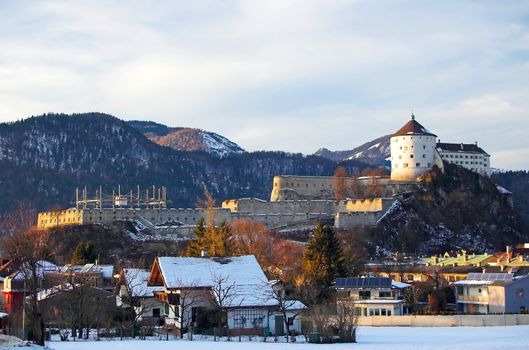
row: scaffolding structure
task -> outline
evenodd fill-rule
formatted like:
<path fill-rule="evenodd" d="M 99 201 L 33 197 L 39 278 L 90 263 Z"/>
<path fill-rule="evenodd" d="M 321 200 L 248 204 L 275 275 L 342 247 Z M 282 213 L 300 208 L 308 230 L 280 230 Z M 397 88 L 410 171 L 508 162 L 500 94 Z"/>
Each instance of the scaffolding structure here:
<path fill-rule="evenodd" d="M 165 186 L 158 187 L 154 186 L 146 188 L 144 192 L 139 185 L 135 188 L 123 193 L 119 184 L 117 190 L 113 187 L 112 194 L 104 193 L 101 185 L 95 192 L 95 195 L 91 198 L 86 186 L 82 189 L 76 188 L 75 195 L 75 207 L 78 209 L 97 209 L 110 208 L 114 209 L 119 208 L 138 208 L 163 209 L 167 209 L 167 190 Z"/>

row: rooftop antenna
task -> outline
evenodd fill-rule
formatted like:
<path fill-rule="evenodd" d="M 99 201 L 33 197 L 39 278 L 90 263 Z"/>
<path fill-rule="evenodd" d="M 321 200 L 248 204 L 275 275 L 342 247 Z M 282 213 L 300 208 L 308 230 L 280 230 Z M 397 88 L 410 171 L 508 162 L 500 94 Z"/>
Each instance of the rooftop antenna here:
<path fill-rule="evenodd" d="M 415 120 L 414 110 L 412 107 L 411 114 L 411 120 Z"/>

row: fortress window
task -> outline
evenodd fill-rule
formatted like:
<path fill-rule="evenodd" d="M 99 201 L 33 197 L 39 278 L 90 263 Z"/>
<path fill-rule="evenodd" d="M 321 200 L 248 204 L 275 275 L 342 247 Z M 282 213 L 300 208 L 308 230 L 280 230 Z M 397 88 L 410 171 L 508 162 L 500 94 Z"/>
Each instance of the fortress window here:
<path fill-rule="evenodd" d="M 410 158 L 414 158 L 414 155 L 412 154 L 410 154 Z"/>
<path fill-rule="evenodd" d="M 431 167 L 431 163 L 428 163 L 428 167 Z"/>
<path fill-rule="evenodd" d="M 406 168 L 408 167 L 408 163 L 403 163 L 403 167 Z"/>
<path fill-rule="evenodd" d="M 421 165 L 421 163 L 416 163 L 416 167 L 420 167 Z"/>
<path fill-rule="evenodd" d="M 427 146 L 423 145 L 423 149 L 426 149 L 426 147 Z"/>
<path fill-rule="evenodd" d="M 426 155 L 424 154 L 423 153 L 422 158 L 426 158 Z"/>

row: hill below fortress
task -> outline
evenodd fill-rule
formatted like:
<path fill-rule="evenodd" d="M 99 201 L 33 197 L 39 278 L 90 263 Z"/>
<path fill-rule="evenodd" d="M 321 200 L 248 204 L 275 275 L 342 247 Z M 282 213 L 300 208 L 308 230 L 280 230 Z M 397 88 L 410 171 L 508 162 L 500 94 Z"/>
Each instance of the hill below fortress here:
<path fill-rule="evenodd" d="M 350 156 L 331 159 L 324 156 L 295 154 L 280 152 L 246 152 L 236 144 L 219 135 L 196 129 L 172 128 L 149 122 L 126 122 L 109 115 L 97 113 L 72 115 L 51 114 L 0 125 L 0 212 L 4 213 L 15 209 L 19 202 L 38 210 L 45 210 L 72 207 L 76 187 L 86 187 L 92 192 L 101 185 L 107 191 L 118 186 L 128 190 L 139 185 L 144 188 L 154 185 L 166 187 L 170 207 L 194 207 L 205 187 L 214 195 L 218 206 L 225 199 L 249 197 L 268 199 L 272 190 L 273 176 L 282 174 L 295 175 L 332 176 L 337 166 L 344 166 L 350 173 L 363 171 L 366 167 L 380 165 L 386 157 L 373 155 L 377 150 L 384 155 L 383 143 L 374 141 L 357 148 Z M 452 248 L 468 248 L 501 247 L 506 243 L 516 243 L 526 240 L 518 215 L 496 189 L 490 180 L 457 168 L 446 181 L 434 182 L 436 187 L 424 188 L 404 199 L 381 220 L 378 226 L 366 233 L 370 247 L 379 252 L 399 250 L 429 252 L 435 247 Z M 508 178 L 513 187 L 525 189 L 515 184 L 523 183 L 527 178 L 522 175 Z M 362 157 L 363 149 L 371 152 L 370 160 Z M 524 197 L 514 195 L 513 199 L 522 201 Z M 494 176 L 494 181 L 501 182 L 501 176 Z"/>

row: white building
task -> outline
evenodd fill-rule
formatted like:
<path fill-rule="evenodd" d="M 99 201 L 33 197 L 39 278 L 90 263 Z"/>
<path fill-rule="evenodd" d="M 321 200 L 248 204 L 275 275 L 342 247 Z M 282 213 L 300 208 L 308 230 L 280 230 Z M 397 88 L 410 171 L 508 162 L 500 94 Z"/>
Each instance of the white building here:
<path fill-rule="evenodd" d="M 473 144 L 442 143 L 440 141 L 437 145 L 437 150 L 443 160 L 447 163 L 459 165 L 480 174 L 490 176 L 491 171 L 490 168 L 490 155 L 478 146 L 477 142 Z"/>
<path fill-rule="evenodd" d="M 476 144 L 448 143 L 436 142 L 436 135 L 432 133 L 415 120 L 413 113 L 410 120 L 390 138 L 391 148 L 391 180 L 400 181 L 414 181 L 421 175 L 431 170 L 435 164 L 443 171 L 443 162 L 458 165 L 480 174 L 490 176 L 490 155 Z"/>
<path fill-rule="evenodd" d="M 419 176 L 431 170 L 434 164 L 441 164 L 440 159 L 436 149 L 436 135 L 430 132 L 415 120 L 413 113 L 410 120 L 390 138 L 391 162 L 391 180 L 402 181 L 414 181 Z"/>
<path fill-rule="evenodd" d="M 352 305 L 360 310 L 360 316 L 396 316 L 403 315 L 405 310 L 403 297 L 404 293 L 404 289 L 411 286 L 405 283 L 392 281 L 392 278 L 376 277 L 368 277 L 364 278 L 358 277 L 352 277 L 350 278 L 338 278 L 335 283 L 335 288 L 337 292 L 337 300 L 338 304 L 345 304 Z"/>
<path fill-rule="evenodd" d="M 529 276 L 521 276 L 517 277 L 510 273 L 469 273 L 467 279 L 458 281 L 453 284 L 455 288 L 457 311 L 465 313 L 527 313 L 529 309 Z"/>

